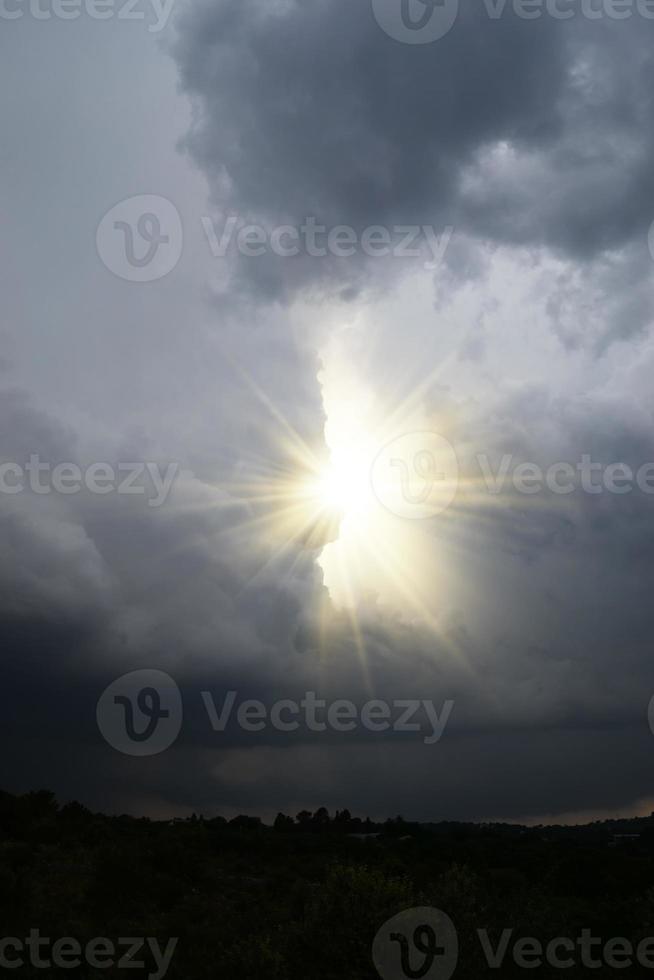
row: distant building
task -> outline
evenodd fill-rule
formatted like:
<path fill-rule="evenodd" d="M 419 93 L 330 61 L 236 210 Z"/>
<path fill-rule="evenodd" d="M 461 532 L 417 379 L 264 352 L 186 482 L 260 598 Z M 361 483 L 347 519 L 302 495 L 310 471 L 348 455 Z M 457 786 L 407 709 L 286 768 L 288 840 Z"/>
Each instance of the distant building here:
<path fill-rule="evenodd" d="M 615 847 L 632 843 L 639 841 L 642 835 L 638 834 L 613 834 L 609 843 L 609 846 Z"/>

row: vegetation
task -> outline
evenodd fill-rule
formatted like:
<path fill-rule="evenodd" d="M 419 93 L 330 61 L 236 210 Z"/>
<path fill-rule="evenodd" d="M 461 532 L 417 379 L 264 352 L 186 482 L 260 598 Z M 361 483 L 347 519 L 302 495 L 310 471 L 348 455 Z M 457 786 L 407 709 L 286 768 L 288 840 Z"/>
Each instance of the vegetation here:
<path fill-rule="evenodd" d="M 324 809 L 291 817 L 279 814 L 272 828 L 251 817 L 155 821 L 93 814 L 77 803 L 59 806 L 51 793 L 38 792 L 19 797 L 0 793 L 0 936 L 26 937 L 34 927 L 48 937 L 74 936 L 83 944 L 95 937 L 153 936 L 164 946 L 170 936 L 180 938 L 167 975 L 170 980 L 373 980 L 377 974 L 371 958 L 372 939 L 384 921 L 405 908 L 434 905 L 452 917 L 459 935 L 460 955 L 456 978 L 523 976 L 525 971 L 507 962 L 500 971 L 488 969 L 475 933 L 488 928 L 495 944 L 504 928 L 545 941 L 558 936 L 576 937 L 586 927 L 605 939 L 624 935 L 636 943 L 654 932 L 654 821 L 650 819 L 593 824 L 583 828 L 451 824 L 417 825 L 396 818 L 381 825 L 352 818 L 346 810 L 331 817 Z M 52 968 L 46 975 L 101 977 L 125 975 L 116 967 L 101 970 L 83 966 L 76 970 Z M 537 977 L 598 975 L 579 967 L 558 972 L 546 965 L 532 972 Z M 622 973 L 628 977 L 653 974 L 636 966 Z M 28 965 L 14 976 L 44 976 Z M 639 838 L 623 839 L 620 834 L 638 834 Z M 151 967 L 128 975 L 147 975 Z"/>

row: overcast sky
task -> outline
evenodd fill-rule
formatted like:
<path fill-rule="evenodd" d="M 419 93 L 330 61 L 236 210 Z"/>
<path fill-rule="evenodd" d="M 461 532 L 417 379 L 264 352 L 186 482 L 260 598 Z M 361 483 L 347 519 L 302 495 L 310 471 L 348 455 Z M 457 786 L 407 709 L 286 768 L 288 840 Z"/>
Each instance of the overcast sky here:
<path fill-rule="evenodd" d="M 154 815 L 274 813 L 326 805 L 380 818 L 541 820 L 651 812 L 654 745 L 647 712 L 654 689 L 654 478 L 616 489 L 492 493 L 481 477 L 480 454 L 495 472 L 503 457 L 546 470 L 555 463 L 624 464 L 634 475 L 654 457 L 653 416 L 654 20 L 647 4 L 559 0 L 533 18 L 511 4 L 448 2 L 434 9 L 418 0 L 175 0 L 170 10 L 141 0 L 130 19 L 118 0 L 101 20 L 84 0 L 67 20 L 48 5 L 6 0 L 0 16 L 0 278 L 0 463 L 23 467 L 34 454 L 47 464 L 146 463 L 175 468 L 174 484 L 159 507 L 143 494 L 0 492 L 1 785 L 12 792 L 45 787 L 99 809 Z M 290 439 L 328 460 L 326 428 L 357 426 L 373 404 L 378 417 L 398 416 L 391 436 L 423 430 L 445 437 L 455 449 L 460 477 L 455 501 L 441 514 L 385 516 L 385 569 L 357 554 L 334 519 L 307 535 L 282 523 L 275 486 L 299 480 L 285 452 Z M 267 706 L 313 692 L 327 702 L 414 699 L 454 703 L 439 741 L 426 745 L 421 732 L 332 731 L 212 730 L 201 691 L 221 704 L 227 690 Z M 138 757 L 117 750 L 98 729 L 95 706 L 108 684 L 132 670 L 164 671 L 178 684 L 183 704 L 181 731 L 167 750 Z M 420 255 L 380 254 L 360 244 L 372 225 L 394 240 L 415 225 Z M 312 255 L 306 226 L 348 227 L 357 244 Z M 126 259 L 130 239 L 137 255 L 161 248 L 164 276 Z M 275 254 L 267 235 L 280 227 L 298 255 Z M 262 248 L 234 244 L 245 225 L 258 226 Z M 334 568 L 344 566 L 352 588 L 346 604 Z M 384 447 L 375 432 L 366 467 Z"/>

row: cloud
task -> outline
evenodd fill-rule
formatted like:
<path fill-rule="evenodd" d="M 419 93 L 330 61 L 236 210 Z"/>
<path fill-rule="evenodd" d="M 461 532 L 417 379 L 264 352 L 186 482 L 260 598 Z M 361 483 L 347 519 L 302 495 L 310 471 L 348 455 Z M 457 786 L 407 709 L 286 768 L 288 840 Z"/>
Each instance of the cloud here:
<path fill-rule="evenodd" d="M 523 20 L 507 9 L 503 18 L 491 19 L 482 4 L 464 8 L 454 29 L 436 45 L 409 45 L 396 42 L 378 28 L 369 5 L 333 0 L 268 5 L 224 0 L 218 4 L 194 6 L 180 21 L 175 53 L 185 91 L 193 100 L 196 115 L 186 145 L 207 174 L 218 213 L 298 226 L 310 214 L 329 227 L 343 223 L 359 228 L 397 223 L 452 225 L 460 232 L 497 242 L 555 248 L 585 261 L 638 240 L 644 252 L 652 199 L 650 110 L 651 51 L 640 21 Z M 370 273 L 370 261 L 291 261 L 269 258 L 264 262 L 241 259 L 236 278 L 267 299 L 317 283 L 334 292 L 349 284 L 363 284 Z"/>
<path fill-rule="evenodd" d="M 651 747 L 646 708 L 654 683 L 651 661 L 652 498 L 644 494 L 494 499 L 480 487 L 476 453 L 548 465 L 590 453 L 600 461 L 638 465 L 653 458 L 651 257 L 646 246 L 652 196 L 651 39 L 641 23 L 490 20 L 479 4 L 464 9 L 451 32 L 434 45 L 404 46 L 382 33 L 367 2 L 224 0 L 185 7 L 171 43 L 176 62 L 166 67 L 132 39 L 126 60 L 123 35 L 108 41 L 95 77 L 99 91 L 114 74 L 122 98 L 109 126 L 88 127 L 86 34 L 69 34 L 62 65 L 70 98 L 60 108 L 57 160 L 69 159 L 71 133 L 84 133 L 84 159 L 46 188 L 36 162 L 15 155 L 25 126 L 37 146 L 43 119 L 4 117 L 19 195 L 8 203 L 3 253 L 10 256 L 0 398 L 1 459 L 23 461 L 33 452 L 53 462 L 150 459 L 178 463 L 181 473 L 165 506 L 153 509 L 138 497 L 0 495 L 0 632 L 4 657 L 0 710 L 9 789 L 46 785 L 100 807 L 166 815 L 196 810 L 271 813 L 321 805 L 426 819 L 512 817 L 634 806 L 648 792 Z M 329 601 L 318 560 L 319 545 L 334 529 L 280 542 L 265 491 L 272 476 L 297 473 L 289 443 L 326 454 L 320 371 L 330 337 L 361 384 L 389 414 L 413 397 L 421 418 L 454 442 L 467 484 L 451 512 L 412 531 L 423 589 L 438 630 L 376 581 L 356 596 L 356 621 Z M 435 747 L 395 736 L 212 732 L 201 704 L 202 689 L 271 702 L 313 690 L 327 698 L 429 698 L 456 702 L 445 736 Z M 210 262 L 199 219 L 205 203 L 188 159 L 207 177 L 217 229 L 230 214 L 268 227 L 314 218 L 328 227 L 417 224 L 456 230 L 437 269 L 395 258 L 237 257 Z M 183 214 L 186 248 L 175 274 L 145 288 L 108 277 L 92 249 L 96 221 L 116 200 L 144 191 L 169 195 Z M 170 671 L 183 691 L 186 716 L 179 742 L 160 758 L 129 760 L 102 741 L 95 722 L 96 699 L 119 673 L 150 667 Z M 194 112 L 184 143 L 188 163 L 159 163 L 186 125 L 185 108 L 166 129 L 173 66 Z M 21 67 L 9 51 L 11 86 L 20 91 Z M 167 93 L 150 120 L 149 101 L 157 90 Z M 98 165 L 81 185 L 89 158 Z"/>

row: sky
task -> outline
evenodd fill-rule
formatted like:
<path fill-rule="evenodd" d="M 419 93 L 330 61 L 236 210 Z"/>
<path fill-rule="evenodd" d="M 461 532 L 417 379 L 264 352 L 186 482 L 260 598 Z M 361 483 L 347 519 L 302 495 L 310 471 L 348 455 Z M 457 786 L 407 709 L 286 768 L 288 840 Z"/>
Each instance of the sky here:
<path fill-rule="evenodd" d="M 654 173 L 654 6 L 643 0 L 545 0 L 541 3 L 398 0 L 173 0 L 127 5 L 121 0 L 5 0 L 0 6 L 0 283 L 0 587 L 2 787 L 16 793 L 44 786 L 95 809 L 165 817 L 346 808 L 361 815 L 432 820 L 567 821 L 652 812 L 654 485 Z M 318 722 L 305 714 L 311 695 L 324 704 Z M 67 493 L 52 471 L 73 466 Z"/>

